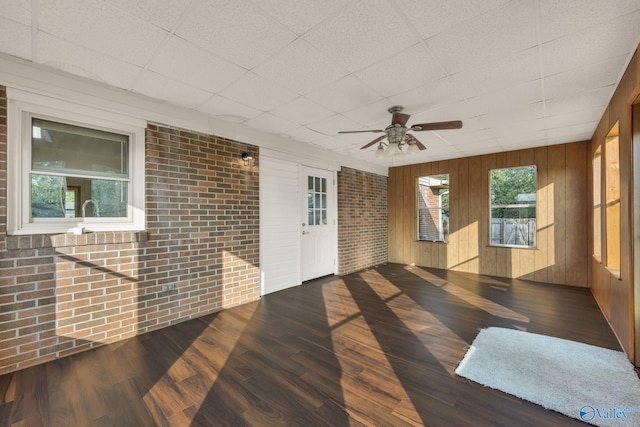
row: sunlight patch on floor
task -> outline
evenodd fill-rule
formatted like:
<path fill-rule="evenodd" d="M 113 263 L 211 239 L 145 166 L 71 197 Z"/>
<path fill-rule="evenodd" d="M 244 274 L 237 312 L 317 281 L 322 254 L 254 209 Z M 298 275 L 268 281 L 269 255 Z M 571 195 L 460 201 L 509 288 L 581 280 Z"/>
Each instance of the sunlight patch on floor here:
<path fill-rule="evenodd" d="M 186 408 L 195 415 L 206 400 L 209 392 L 215 384 L 229 357 L 241 337 L 246 326 L 258 306 L 257 304 L 246 304 L 245 308 L 250 311 L 246 315 L 246 321 L 237 319 L 231 320 L 230 316 L 220 315 L 216 316 L 204 331 L 175 361 L 147 392 L 143 399 L 156 422 L 160 423 L 162 419 L 182 420 L 187 415 L 183 412 Z M 201 360 L 207 365 L 208 369 L 193 368 L 183 360 Z M 204 335 L 208 328 L 215 328 L 226 333 L 215 333 L 215 342 Z M 156 413 L 162 412 L 161 416 Z"/>
<path fill-rule="evenodd" d="M 494 316 L 503 318 L 522 323 L 530 323 L 529 317 L 525 316 L 510 309 L 480 296 L 461 287 L 449 281 L 444 280 L 420 268 L 415 268 L 409 271 L 429 283 L 433 283 L 435 278 L 439 279 L 435 284 L 442 290 L 449 293 L 471 305 L 485 311 Z"/>
<path fill-rule="evenodd" d="M 460 357 L 464 355 L 464 348 L 470 344 L 461 338 L 435 316 L 424 309 L 394 284 L 376 271 L 372 270 L 361 275 L 370 277 L 377 284 L 371 288 L 385 301 L 387 305 L 404 324 L 439 362 L 443 369 L 453 376 L 455 368 L 459 360 L 449 360 L 450 350 L 438 346 L 438 340 L 448 340 L 459 346 L 461 350 Z M 388 295 L 394 297 L 388 299 Z"/>
<path fill-rule="evenodd" d="M 342 371 L 340 382 L 345 406 L 349 415 L 356 420 L 366 425 L 370 425 L 376 421 L 376 405 L 382 413 L 388 413 L 396 407 L 401 401 L 412 402 L 387 359 L 378 356 L 384 352 L 360 311 L 357 304 L 346 287 L 342 284 L 340 291 L 323 289 L 323 295 L 325 302 L 326 315 L 331 327 L 331 339 L 334 352 Z M 372 405 L 365 400 L 372 400 L 375 405 L 370 413 L 360 413 L 348 408 L 355 408 Z M 361 361 L 361 365 L 366 366 L 364 370 L 355 370 L 349 361 L 354 359 L 354 352 Z M 409 414 L 409 418 L 420 420 L 420 416 L 413 406 L 408 410 L 405 405 L 404 413 Z M 336 294 L 341 295 L 338 304 L 335 299 Z M 385 390 L 393 390 L 393 396 L 389 395 Z"/>

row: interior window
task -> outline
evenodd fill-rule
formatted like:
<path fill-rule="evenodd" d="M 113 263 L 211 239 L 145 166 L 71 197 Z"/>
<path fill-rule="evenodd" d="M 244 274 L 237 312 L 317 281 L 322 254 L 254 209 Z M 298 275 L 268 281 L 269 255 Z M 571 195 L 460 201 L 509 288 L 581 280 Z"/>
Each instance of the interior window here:
<path fill-rule="evenodd" d="M 46 234 L 69 232 L 120 231 L 145 230 L 145 121 L 85 105 L 81 105 L 12 89 L 7 91 L 8 99 L 7 160 L 7 232 L 11 235 Z"/>
<path fill-rule="evenodd" d="M 443 242 L 447 242 L 449 235 L 449 174 L 442 174 L 438 175 L 418 177 L 418 240 L 424 241 Z"/>
<path fill-rule="evenodd" d="M 510 168 L 496 169 L 490 171 L 490 244 L 498 246 L 529 247 L 536 247 L 536 204 L 537 172 L 536 165 Z"/>
<path fill-rule="evenodd" d="M 606 267 L 619 276 L 620 272 L 620 251 L 621 245 L 620 240 L 621 236 L 620 219 L 620 161 L 619 138 L 619 123 L 616 123 L 607 136 L 605 143 L 605 162 L 606 166 L 605 175 L 605 197 L 606 247 Z"/>
<path fill-rule="evenodd" d="M 100 217 L 127 217 L 129 186 L 129 136 L 36 118 L 32 118 L 32 125 L 30 181 L 31 183 L 31 219 L 39 218 Z M 76 208 L 76 204 L 80 205 L 79 213 Z"/>

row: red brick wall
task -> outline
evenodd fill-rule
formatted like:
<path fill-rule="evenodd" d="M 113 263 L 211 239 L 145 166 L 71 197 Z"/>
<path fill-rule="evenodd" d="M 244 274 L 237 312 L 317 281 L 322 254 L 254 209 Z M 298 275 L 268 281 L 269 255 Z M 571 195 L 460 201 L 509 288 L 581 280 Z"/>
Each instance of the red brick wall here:
<path fill-rule="evenodd" d="M 6 90 L 0 86 L 0 285 L 0 374 L 12 371 L 166 326 L 259 298 L 259 208 L 258 167 L 245 167 L 239 156 L 246 150 L 257 156 L 257 147 L 218 138 L 159 125 L 149 124 L 146 134 L 146 202 L 147 230 L 143 232 L 101 232 L 75 236 L 70 234 L 19 236 L 6 236 Z M 175 289 L 163 292 L 162 285 L 173 285 Z"/>
<path fill-rule="evenodd" d="M 429 240 L 434 240 L 438 239 L 439 233 L 438 227 L 439 219 L 439 210 L 427 210 L 427 208 L 435 208 L 439 207 L 439 196 L 434 193 L 432 187 L 425 185 L 418 185 L 418 190 L 421 197 L 418 198 L 418 207 L 420 210 L 418 219 L 419 223 L 419 227 L 418 234 L 426 235 Z"/>
<path fill-rule="evenodd" d="M 387 177 L 344 167 L 338 174 L 338 236 L 339 270 L 340 274 L 346 274 L 387 262 L 388 254 Z"/>

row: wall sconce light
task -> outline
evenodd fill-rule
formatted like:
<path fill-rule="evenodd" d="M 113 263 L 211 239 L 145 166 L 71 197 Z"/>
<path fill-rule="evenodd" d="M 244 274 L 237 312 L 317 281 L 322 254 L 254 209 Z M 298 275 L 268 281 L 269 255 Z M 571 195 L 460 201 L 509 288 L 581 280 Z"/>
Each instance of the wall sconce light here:
<path fill-rule="evenodd" d="M 255 158 L 250 153 L 244 152 L 241 157 L 243 161 L 245 166 L 255 166 L 255 162 L 256 162 Z"/>

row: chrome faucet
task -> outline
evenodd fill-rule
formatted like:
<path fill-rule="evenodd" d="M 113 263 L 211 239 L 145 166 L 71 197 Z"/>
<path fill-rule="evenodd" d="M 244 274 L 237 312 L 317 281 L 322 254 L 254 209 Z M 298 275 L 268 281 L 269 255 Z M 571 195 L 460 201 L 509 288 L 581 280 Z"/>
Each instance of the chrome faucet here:
<path fill-rule="evenodd" d="M 95 201 L 91 199 L 87 199 L 82 205 L 81 207 L 82 213 L 82 217 L 85 218 L 86 214 L 85 209 L 87 204 L 90 202 L 94 205 L 95 217 L 99 217 L 99 209 L 98 205 Z"/>

